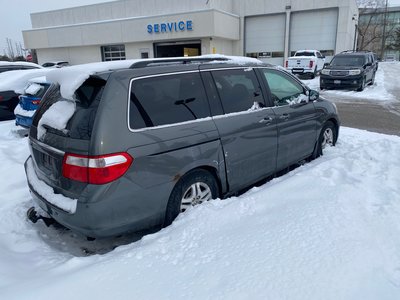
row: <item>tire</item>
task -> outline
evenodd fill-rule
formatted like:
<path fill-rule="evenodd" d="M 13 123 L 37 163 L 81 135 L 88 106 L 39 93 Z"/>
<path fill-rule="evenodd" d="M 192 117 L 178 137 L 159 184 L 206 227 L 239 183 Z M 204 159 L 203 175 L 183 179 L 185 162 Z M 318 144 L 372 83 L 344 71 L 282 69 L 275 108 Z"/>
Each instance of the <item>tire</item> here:
<path fill-rule="evenodd" d="M 366 85 L 366 80 L 364 76 L 361 84 L 361 86 L 356 90 L 360 92 L 363 91 Z"/>
<path fill-rule="evenodd" d="M 188 208 L 212 199 L 216 199 L 219 195 L 219 189 L 215 177 L 208 171 L 201 169 L 197 169 L 189 172 L 177 182 L 171 193 L 167 206 L 163 227 L 169 226 L 175 219 L 179 213 L 183 212 Z"/>
<path fill-rule="evenodd" d="M 311 79 L 314 79 L 317 75 L 318 71 L 317 73 L 317 66 L 316 66 L 313 73 L 311 73 Z"/>
<path fill-rule="evenodd" d="M 323 151 L 326 147 L 327 145 L 334 146 L 335 146 L 337 138 L 337 131 L 335 126 L 331 121 L 327 121 L 324 125 L 321 131 L 313 153 L 311 157 L 311 161 L 312 160 L 323 155 Z"/>
<path fill-rule="evenodd" d="M 373 85 L 375 81 L 375 73 L 374 73 L 370 83 L 370 85 Z"/>

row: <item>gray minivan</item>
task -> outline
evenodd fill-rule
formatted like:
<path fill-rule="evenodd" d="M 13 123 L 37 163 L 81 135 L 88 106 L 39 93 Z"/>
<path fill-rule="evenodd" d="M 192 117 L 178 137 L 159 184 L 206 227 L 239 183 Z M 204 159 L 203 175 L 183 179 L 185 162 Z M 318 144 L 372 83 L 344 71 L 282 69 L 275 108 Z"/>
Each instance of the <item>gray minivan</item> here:
<path fill-rule="evenodd" d="M 138 61 L 128 68 L 93 73 L 75 92 L 73 103 L 63 97 L 58 84 L 52 84 L 34 118 L 29 137 L 31 155 L 25 164 L 28 183 L 33 199 L 48 215 L 59 223 L 88 237 L 102 237 L 171 224 L 178 214 L 189 207 L 211 199 L 227 197 L 300 161 L 317 158 L 327 144 L 334 145 L 338 137 L 339 123 L 336 107 L 305 86 L 295 77 L 280 68 L 254 61 L 224 57 L 164 59 Z M 65 118 L 65 128 L 42 120 Z M 48 116 L 52 110 L 53 118 Z"/>

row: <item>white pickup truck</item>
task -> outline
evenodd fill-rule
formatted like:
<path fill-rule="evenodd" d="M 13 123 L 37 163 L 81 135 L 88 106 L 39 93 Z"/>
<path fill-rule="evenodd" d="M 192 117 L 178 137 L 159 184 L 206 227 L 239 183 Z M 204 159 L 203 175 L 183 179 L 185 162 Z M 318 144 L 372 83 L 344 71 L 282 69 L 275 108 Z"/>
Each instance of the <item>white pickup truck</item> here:
<path fill-rule="evenodd" d="M 325 61 L 325 56 L 321 55 L 320 51 L 314 50 L 298 50 L 293 57 L 289 57 L 285 64 L 285 68 L 290 72 L 301 75 L 304 74 L 309 74 L 313 78 L 323 69 Z"/>

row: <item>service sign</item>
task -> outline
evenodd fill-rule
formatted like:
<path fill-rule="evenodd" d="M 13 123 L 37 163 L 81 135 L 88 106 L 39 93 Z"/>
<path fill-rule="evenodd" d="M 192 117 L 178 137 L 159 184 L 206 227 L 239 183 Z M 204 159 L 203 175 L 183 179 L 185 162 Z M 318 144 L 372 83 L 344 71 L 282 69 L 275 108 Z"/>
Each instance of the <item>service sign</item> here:
<path fill-rule="evenodd" d="M 187 20 L 185 21 L 170 22 L 164 23 L 159 23 L 151 24 L 147 25 L 147 31 L 149 34 L 156 33 L 170 33 L 175 32 L 192 31 L 193 29 L 193 24 L 192 20 Z"/>

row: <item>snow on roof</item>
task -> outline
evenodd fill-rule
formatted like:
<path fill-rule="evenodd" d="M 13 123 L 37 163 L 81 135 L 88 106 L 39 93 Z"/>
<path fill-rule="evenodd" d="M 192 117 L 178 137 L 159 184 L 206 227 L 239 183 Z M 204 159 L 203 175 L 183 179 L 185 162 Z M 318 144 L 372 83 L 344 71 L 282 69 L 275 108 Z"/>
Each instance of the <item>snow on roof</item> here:
<path fill-rule="evenodd" d="M 28 62 L 12 62 L 4 61 L 0 61 L 0 67 L 3 66 L 22 66 L 20 65 L 34 67 L 39 68 L 43 68 L 43 67 L 37 64 Z"/>
<path fill-rule="evenodd" d="M 139 59 L 135 60 L 129 60 L 93 63 L 71 66 L 58 69 L 53 69 L 46 75 L 47 81 L 59 84 L 62 97 L 66 99 L 74 100 L 74 93 L 83 83 L 87 79 L 93 74 L 110 70 L 129 68 L 134 63 L 142 61 L 150 61 L 147 59 Z M 262 64 L 262 62 L 253 58 L 233 56 L 215 55 L 204 55 L 206 56 L 190 57 L 190 59 L 203 58 L 216 58 L 214 59 L 225 58 L 229 61 L 220 61 L 216 60 L 215 63 L 230 63 L 242 65 L 249 64 Z M 179 58 L 175 57 L 171 58 L 150 59 L 151 61 L 164 60 L 175 60 Z M 181 59 L 188 59 L 186 56 Z"/>
<path fill-rule="evenodd" d="M 43 68 L 41 69 L 20 70 L 10 71 L 0 73 L 0 91 L 13 91 L 18 94 L 23 94 L 25 88 L 30 80 L 38 77 L 45 76 L 50 70 Z"/>
<path fill-rule="evenodd" d="M 114 70 L 118 69 L 129 68 L 131 65 L 140 60 L 124 60 L 120 61 L 103 62 L 84 64 L 72 66 L 56 69 L 50 69 L 46 76 L 47 81 L 54 83 L 58 83 L 60 86 L 60 91 L 63 98 L 67 99 L 74 100 L 74 93 L 83 83 L 86 80 L 93 74 L 110 70 Z"/>

